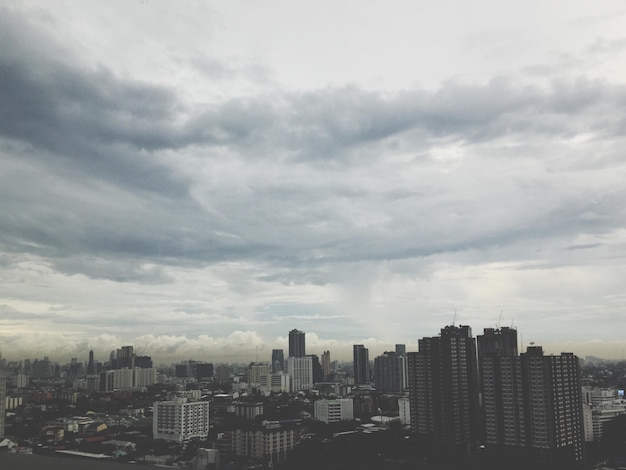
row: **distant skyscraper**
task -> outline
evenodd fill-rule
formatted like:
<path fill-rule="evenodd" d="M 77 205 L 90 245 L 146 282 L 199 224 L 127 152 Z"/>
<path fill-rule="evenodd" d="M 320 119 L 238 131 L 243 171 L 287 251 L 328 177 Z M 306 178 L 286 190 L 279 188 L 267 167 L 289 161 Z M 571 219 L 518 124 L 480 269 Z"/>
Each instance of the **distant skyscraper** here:
<path fill-rule="evenodd" d="M 374 379 L 375 387 L 378 392 L 385 393 L 398 392 L 402 391 L 402 358 L 394 352 L 385 352 L 382 356 L 377 356 L 374 360 Z"/>
<path fill-rule="evenodd" d="M 5 429 L 6 401 L 6 395 L 7 379 L 1 370 L 0 373 L 0 441 L 4 438 L 5 433 Z"/>
<path fill-rule="evenodd" d="M 480 421 L 476 345 L 469 326 L 449 326 L 442 329 L 440 337 L 426 337 L 419 340 L 419 352 L 407 352 L 408 364 L 409 394 L 412 429 L 418 434 L 430 439 L 436 452 L 442 457 L 452 459 L 464 457 L 477 449 L 479 442 Z"/>
<path fill-rule="evenodd" d="M 353 345 L 353 356 L 354 374 L 354 378 L 355 384 L 370 384 L 370 373 L 369 356 L 368 349 L 363 346 L 365 345 Z"/>
<path fill-rule="evenodd" d="M 284 371 L 284 353 L 283 349 L 272 349 L 272 358 L 271 363 L 272 373 L 278 373 Z"/>
<path fill-rule="evenodd" d="M 406 353 L 406 345 L 404 344 L 396 344 L 395 347 L 395 354 L 398 356 L 402 355 Z"/>
<path fill-rule="evenodd" d="M 94 355 L 93 350 L 89 350 L 89 359 L 86 372 L 87 375 L 94 375 L 96 372 L 94 360 Z"/>
<path fill-rule="evenodd" d="M 325 379 L 323 380 L 327 380 L 327 378 L 331 373 L 331 363 L 330 352 L 328 351 L 324 351 L 321 358 L 322 371 Z"/>
<path fill-rule="evenodd" d="M 289 357 L 303 357 L 306 355 L 305 348 L 305 333 L 296 329 L 289 331 Z"/>
<path fill-rule="evenodd" d="M 133 346 L 123 346 L 122 348 L 117 350 L 116 358 L 115 363 L 115 369 L 129 368 L 133 369 L 134 365 L 134 350 Z"/>

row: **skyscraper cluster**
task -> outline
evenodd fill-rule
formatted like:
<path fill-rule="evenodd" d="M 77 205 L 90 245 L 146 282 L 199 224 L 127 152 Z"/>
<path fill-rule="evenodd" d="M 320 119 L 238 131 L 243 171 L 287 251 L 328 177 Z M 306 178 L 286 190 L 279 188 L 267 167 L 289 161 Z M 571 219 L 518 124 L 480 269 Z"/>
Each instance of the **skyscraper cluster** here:
<path fill-rule="evenodd" d="M 494 458 L 526 463 L 532 468 L 572 468 L 583 460 L 584 436 L 582 417 L 582 402 L 578 358 L 571 353 L 563 353 L 558 356 L 545 356 L 540 346 L 530 346 L 525 353 L 518 354 L 517 331 L 511 328 L 485 329 L 476 342 L 469 326 L 448 326 L 441 330 L 440 336 L 419 339 L 419 351 L 407 353 L 411 424 L 413 431 L 431 445 L 434 451 L 449 458 L 462 458 L 480 451 Z"/>

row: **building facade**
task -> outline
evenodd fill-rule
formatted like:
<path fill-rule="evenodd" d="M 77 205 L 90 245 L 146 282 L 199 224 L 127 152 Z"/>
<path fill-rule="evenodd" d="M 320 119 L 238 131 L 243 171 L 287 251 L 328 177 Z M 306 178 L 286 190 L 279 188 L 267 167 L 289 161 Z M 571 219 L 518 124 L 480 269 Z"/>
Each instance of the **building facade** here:
<path fill-rule="evenodd" d="M 374 359 L 374 381 L 376 390 L 382 393 L 394 393 L 402 391 L 402 371 L 403 362 L 401 357 L 394 352 L 386 352 Z"/>
<path fill-rule="evenodd" d="M 327 400 L 324 399 L 315 401 L 314 408 L 314 418 L 317 420 L 328 424 L 343 421 L 350 421 L 354 419 L 353 402 L 351 398 Z"/>
<path fill-rule="evenodd" d="M 209 430 L 209 403 L 204 401 L 191 401 L 186 398 L 178 398 L 170 401 L 155 402 L 153 406 L 153 438 L 179 442 L 185 442 L 193 438 L 207 438 Z"/>
<path fill-rule="evenodd" d="M 302 357 L 306 355 L 305 338 L 305 332 L 296 329 L 289 331 L 289 357 Z"/>
<path fill-rule="evenodd" d="M 419 340 L 419 351 L 415 353 L 407 353 L 409 384 L 409 395 L 411 427 L 413 431 L 432 442 L 432 450 L 441 457 L 452 459 L 462 458 L 472 453 L 478 448 L 480 433 L 480 420 L 476 344 L 469 326 L 449 326 L 442 329 L 439 337 L 426 337 Z"/>
<path fill-rule="evenodd" d="M 287 372 L 290 378 L 291 384 L 291 391 L 294 392 L 309 390 L 313 388 L 313 362 L 311 356 L 305 356 L 303 357 L 288 357 L 286 361 L 287 365 Z"/>
<path fill-rule="evenodd" d="M 354 382 L 356 385 L 365 384 L 369 384 L 371 379 L 370 375 L 369 352 L 361 343 L 357 345 L 353 345 L 353 358 L 354 378 Z"/>

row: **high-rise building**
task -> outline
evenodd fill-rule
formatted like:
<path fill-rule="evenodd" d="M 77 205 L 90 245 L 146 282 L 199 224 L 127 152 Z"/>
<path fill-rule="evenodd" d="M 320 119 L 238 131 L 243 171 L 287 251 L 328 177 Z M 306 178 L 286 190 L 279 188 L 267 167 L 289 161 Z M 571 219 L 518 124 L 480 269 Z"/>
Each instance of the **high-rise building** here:
<path fill-rule="evenodd" d="M 573 353 L 562 353 L 558 356 L 554 355 L 544 356 L 541 346 L 531 346 L 521 355 L 522 375 L 524 383 L 525 415 L 525 422 L 527 430 L 527 442 L 535 468 L 568 469 L 582 462 L 584 455 L 584 434 L 582 410 L 582 396 L 578 358 Z"/>
<path fill-rule="evenodd" d="M 480 386 L 482 394 L 483 438 L 490 451 L 498 452 L 501 456 L 510 455 L 515 459 L 515 449 L 526 444 L 526 430 L 524 424 L 524 403 L 521 360 L 518 354 L 517 333 L 515 329 L 503 327 L 499 329 L 488 328 L 484 330 L 484 334 L 477 336 Z"/>
<path fill-rule="evenodd" d="M 330 353 L 328 350 L 323 352 L 321 359 L 322 372 L 325 380 L 327 380 L 327 378 L 331 373 L 331 362 Z"/>
<path fill-rule="evenodd" d="M 88 375 L 95 375 L 96 372 L 94 360 L 94 354 L 93 350 L 89 350 L 89 358 L 86 373 Z"/>
<path fill-rule="evenodd" d="M 395 353 L 398 357 L 399 356 L 406 354 L 406 345 L 404 344 L 396 344 L 395 347 Z"/>
<path fill-rule="evenodd" d="M 434 452 L 445 458 L 453 459 L 465 457 L 478 448 L 480 423 L 476 345 L 469 326 L 448 326 L 442 329 L 439 337 L 426 337 L 419 340 L 419 352 L 407 352 L 408 366 L 410 418 L 412 430 L 423 437 L 429 438 L 432 443 Z"/>
<path fill-rule="evenodd" d="M 559 356 L 544 356 L 542 347 L 530 346 L 525 353 L 518 355 L 517 332 L 511 328 L 490 329 L 478 337 L 479 376 L 482 394 L 483 438 L 488 454 L 501 461 L 525 462 L 528 467 L 546 469 L 571 469 L 582 461 L 585 436 L 584 431 L 579 365 L 577 357 L 570 353 L 563 353 Z"/>
<path fill-rule="evenodd" d="M 187 398 L 178 398 L 170 401 L 155 402 L 153 408 L 153 438 L 179 442 L 185 442 L 193 438 L 199 438 L 204 439 L 208 437 L 209 427 L 209 402 L 203 401 L 191 401 Z"/>
<path fill-rule="evenodd" d="M 374 379 L 375 387 L 378 392 L 385 393 L 398 392 L 402 391 L 402 358 L 394 352 L 386 352 L 382 355 L 378 356 L 374 359 Z"/>
<path fill-rule="evenodd" d="M 284 371 L 284 353 L 283 349 L 273 349 L 272 352 L 271 369 L 272 373 L 279 373 Z"/>
<path fill-rule="evenodd" d="M 306 355 L 305 348 L 305 333 L 296 329 L 289 331 L 289 357 L 302 357 Z"/>
<path fill-rule="evenodd" d="M 311 356 L 297 357 L 293 357 L 289 356 L 286 361 L 287 365 L 287 372 L 290 378 L 291 384 L 291 391 L 295 392 L 313 389 L 313 362 Z"/>
<path fill-rule="evenodd" d="M 323 382 L 324 378 L 322 367 L 320 363 L 319 358 L 317 355 L 307 355 L 307 357 L 310 357 L 312 361 L 313 379 L 313 383 L 315 384 L 321 382 Z"/>
<path fill-rule="evenodd" d="M 261 376 L 266 375 L 270 373 L 270 365 L 266 363 L 250 363 L 248 369 L 248 383 L 258 385 L 261 383 Z"/>
<path fill-rule="evenodd" d="M 5 426 L 6 404 L 7 400 L 6 397 L 7 379 L 1 370 L 0 372 L 0 440 L 4 439 L 5 431 Z"/>
<path fill-rule="evenodd" d="M 354 377 L 355 384 L 370 384 L 370 375 L 369 354 L 368 349 L 361 344 L 353 345 L 353 355 Z"/>
<path fill-rule="evenodd" d="M 127 368 L 131 369 L 134 368 L 134 350 L 133 346 L 124 346 L 120 349 L 117 349 L 116 357 L 114 363 L 115 363 L 114 368 L 118 369 Z"/>

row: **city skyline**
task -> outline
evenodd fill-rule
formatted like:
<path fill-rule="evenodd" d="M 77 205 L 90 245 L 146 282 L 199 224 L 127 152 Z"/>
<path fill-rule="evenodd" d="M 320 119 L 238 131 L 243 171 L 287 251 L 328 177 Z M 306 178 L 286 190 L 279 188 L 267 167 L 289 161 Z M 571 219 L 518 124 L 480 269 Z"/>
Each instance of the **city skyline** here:
<path fill-rule="evenodd" d="M 626 270 L 626 131 L 626 39 L 622 30 L 626 8 L 616 1 L 524 3 L 510 1 L 366 3 L 298 5 L 282 0 L 251 4 L 238 1 L 184 4 L 163 1 L 127 2 L 0 1 L 0 237 L 0 352 L 9 359 L 44 357 L 71 358 L 93 349 L 97 356 L 129 344 L 163 362 L 193 358 L 238 362 L 288 349 L 287 336 L 292 327 L 307 332 L 306 353 L 331 352 L 333 359 L 351 360 L 353 344 L 364 344 L 372 358 L 399 342 L 416 352 L 418 338 L 435 334 L 444 324 L 471 325 L 476 331 L 498 325 L 518 327 L 524 344 L 541 344 L 546 353 L 626 359 L 626 294 L 622 291 Z"/>

